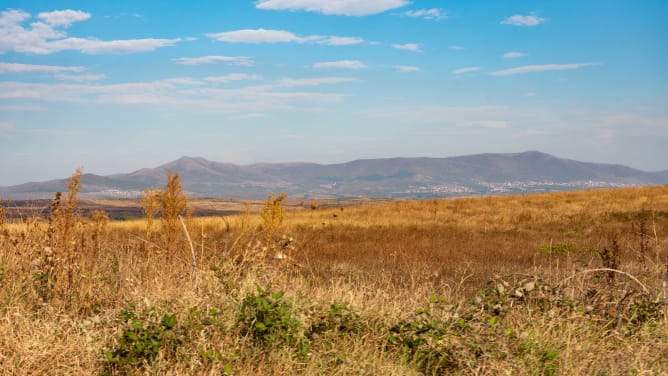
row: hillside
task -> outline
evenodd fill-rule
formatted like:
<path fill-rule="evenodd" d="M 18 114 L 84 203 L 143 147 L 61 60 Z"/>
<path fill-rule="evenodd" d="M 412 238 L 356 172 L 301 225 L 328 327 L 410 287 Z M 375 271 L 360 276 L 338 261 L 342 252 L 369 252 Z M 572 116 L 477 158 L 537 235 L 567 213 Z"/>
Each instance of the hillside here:
<path fill-rule="evenodd" d="M 656 185 L 668 183 L 668 172 L 647 172 L 620 165 L 581 162 L 557 157 L 536 151 L 510 154 L 483 154 L 445 158 L 394 158 L 358 160 L 340 164 L 291 163 L 240 165 L 210 161 L 199 157 L 183 157 L 175 161 L 153 168 L 144 168 L 130 173 L 105 176 L 85 173 L 83 195 L 91 198 L 137 197 L 145 187 L 163 186 L 166 173 L 170 171 L 179 173 L 185 189 L 191 196 L 242 199 L 257 199 L 266 197 L 267 193 L 282 191 L 295 198 L 389 197 L 398 198 L 413 198 L 571 190 L 575 189 Z M 28 183 L 0 189 L 0 196 L 16 199 L 50 197 L 54 192 L 65 190 L 66 179 Z"/>

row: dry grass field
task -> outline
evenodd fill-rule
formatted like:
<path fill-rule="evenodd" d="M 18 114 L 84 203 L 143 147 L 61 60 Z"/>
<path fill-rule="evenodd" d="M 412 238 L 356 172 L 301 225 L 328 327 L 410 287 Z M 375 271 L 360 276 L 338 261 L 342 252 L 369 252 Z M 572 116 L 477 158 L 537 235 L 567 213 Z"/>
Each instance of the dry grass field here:
<path fill-rule="evenodd" d="M 533 195 L 395 202 L 378 205 L 285 208 L 279 195 L 236 215 L 217 217 L 186 216 L 172 223 L 157 216 L 149 229 L 146 220 L 112 221 L 100 210 L 81 217 L 76 196 L 78 181 L 42 216 L 11 220 L 0 214 L 0 368 L 3 374 L 86 375 L 293 375 L 474 375 L 659 375 L 668 373 L 668 187 L 586 191 Z"/>

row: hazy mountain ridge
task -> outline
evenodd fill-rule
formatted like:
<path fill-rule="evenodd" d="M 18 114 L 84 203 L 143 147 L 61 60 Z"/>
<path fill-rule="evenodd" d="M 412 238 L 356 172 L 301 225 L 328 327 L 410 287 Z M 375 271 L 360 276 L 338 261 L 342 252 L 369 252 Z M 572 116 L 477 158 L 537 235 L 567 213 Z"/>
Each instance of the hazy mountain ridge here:
<path fill-rule="evenodd" d="M 379 197 L 405 197 L 409 198 L 523 192 L 566 190 L 586 188 L 655 185 L 668 183 L 668 171 L 647 172 L 620 165 L 582 162 L 559 158 L 540 152 L 531 151 L 511 154 L 482 154 L 444 158 L 393 158 L 357 160 L 340 164 L 290 163 L 239 165 L 210 161 L 200 157 L 186 157 L 152 168 L 145 168 L 126 174 L 104 175 L 84 174 L 82 193 L 88 198 L 137 197 L 145 187 L 163 187 L 167 171 L 179 172 L 185 189 L 190 195 L 240 199 L 263 198 L 270 192 L 284 191 L 294 198 Z M 65 190 L 66 178 L 44 182 L 33 182 L 0 189 L 0 196 L 17 199 L 50 197 L 54 192 Z"/>

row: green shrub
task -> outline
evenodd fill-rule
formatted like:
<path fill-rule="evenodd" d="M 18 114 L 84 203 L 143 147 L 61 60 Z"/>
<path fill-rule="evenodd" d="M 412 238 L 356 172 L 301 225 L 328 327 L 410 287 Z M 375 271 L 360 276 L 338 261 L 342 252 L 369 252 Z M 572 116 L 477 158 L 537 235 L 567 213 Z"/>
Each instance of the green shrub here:
<path fill-rule="evenodd" d="M 255 342 L 269 349 L 284 346 L 292 347 L 298 355 L 304 356 L 310 351 L 310 343 L 303 330 L 303 326 L 292 309 L 283 292 L 272 292 L 265 290 L 258 286 L 256 294 L 248 296 L 242 302 L 238 320 L 242 335 L 250 336 Z"/>
<path fill-rule="evenodd" d="M 112 350 L 102 350 L 108 371 L 129 371 L 135 368 L 140 368 L 151 363 L 162 351 L 166 357 L 172 356 L 181 342 L 173 332 L 176 325 L 176 315 L 160 314 L 159 309 L 151 309 L 144 311 L 139 317 L 134 310 L 134 304 L 120 314 L 120 318 L 124 324 L 124 329 L 117 340 L 117 344 Z"/>

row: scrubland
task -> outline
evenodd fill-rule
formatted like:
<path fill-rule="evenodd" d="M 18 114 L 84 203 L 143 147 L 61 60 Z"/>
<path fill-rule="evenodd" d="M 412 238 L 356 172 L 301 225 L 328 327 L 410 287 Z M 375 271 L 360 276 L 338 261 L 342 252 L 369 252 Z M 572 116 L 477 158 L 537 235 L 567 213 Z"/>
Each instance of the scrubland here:
<path fill-rule="evenodd" d="M 146 220 L 112 221 L 101 211 L 82 218 L 77 209 L 77 192 L 81 183 L 74 174 L 69 192 L 57 197 L 45 216 L 10 220 L 0 215 L 0 368 L 3 374 L 212 375 L 439 375 L 444 374 L 573 375 L 668 374 L 668 187 L 585 191 L 531 195 L 398 202 L 373 206 L 285 209 L 282 196 L 270 196 L 263 208 L 232 216 L 199 218 L 186 210 L 177 181 L 171 181 L 171 196 L 155 191 L 150 226 Z"/>

